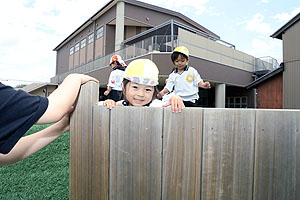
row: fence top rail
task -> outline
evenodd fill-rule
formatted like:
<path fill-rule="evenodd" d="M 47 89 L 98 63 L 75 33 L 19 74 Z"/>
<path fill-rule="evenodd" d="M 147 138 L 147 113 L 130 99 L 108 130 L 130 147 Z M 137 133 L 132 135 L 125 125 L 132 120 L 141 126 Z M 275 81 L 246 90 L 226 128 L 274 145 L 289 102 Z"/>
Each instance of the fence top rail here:
<path fill-rule="evenodd" d="M 85 83 L 87 84 L 82 85 L 80 93 L 78 97 L 77 102 L 80 101 L 84 102 L 84 105 L 87 102 L 91 103 L 89 104 L 91 105 L 98 106 L 102 106 L 103 105 L 98 105 L 99 103 L 98 99 L 96 94 L 99 94 L 99 83 L 91 82 Z M 200 107 L 197 107 L 193 108 L 184 108 L 183 111 L 186 110 L 193 109 L 197 109 L 212 110 L 210 109 L 217 110 L 232 111 L 249 111 L 251 110 L 263 112 L 299 112 L 300 110 L 300 109 L 262 109 L 246 108 L 248 109 L 242 108 L 212 108 Z M 133 109 L 147 109 L 147 107 L 139 108 L 141 107 L 130 107 Z M 168 106 L 167 108 L 163 108 L 166 109 L 170 109 Z M 84 95 L 84 94 L 88 94 L 89 95 Z M 156 107 L 152 107 L 150 108 L 154 108 Z"/>

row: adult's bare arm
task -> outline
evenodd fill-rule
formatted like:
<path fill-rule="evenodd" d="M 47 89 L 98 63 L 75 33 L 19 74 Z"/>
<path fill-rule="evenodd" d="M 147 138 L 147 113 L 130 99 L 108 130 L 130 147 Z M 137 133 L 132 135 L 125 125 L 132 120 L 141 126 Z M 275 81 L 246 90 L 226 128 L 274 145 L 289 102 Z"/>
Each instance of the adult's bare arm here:
<path fill-rule="evenodd" d="M 98 82 L 98 80 L 94 78 L 87 75 L 79 74 L 69 74 L 64 80 L 58 88 L 48 97 L 49 103 L 48 107 L 44 114 L 42 116 L 37 122 L 37 124 L 43 124 L 56 122 L 60 120 L 68 111 L 70 108 L 74 103 L 78 95 L 80 88 L 81 85 L 89 81 L 93 81 Z"/>

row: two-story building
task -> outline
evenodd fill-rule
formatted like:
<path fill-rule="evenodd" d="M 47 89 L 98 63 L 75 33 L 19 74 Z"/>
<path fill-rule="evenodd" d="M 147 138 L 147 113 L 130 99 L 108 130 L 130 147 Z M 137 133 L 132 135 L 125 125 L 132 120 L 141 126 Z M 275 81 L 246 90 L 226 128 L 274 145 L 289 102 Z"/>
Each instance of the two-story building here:
<path fill-rule="evenodd" d="M 235 107 L 237 108 L 256 107 L 255 102 L 256 90 L 252 89 L 249 90 L 245 87 L 255 79 L 256 75 L 277 68 L 277 62 L 267 62 L 237 50 L 234 45 L 224 41 L 216 34 L 189 18 L 177 12 L 145 3 L 133 0 L 111 0 L 53 49 L 57 52 L 56 65 L 56 75 L 51 80 L 52 83 L 61 83 L 66 76 L 71 73 L 82 73 L 90 75 L 100 80 L 100 95 L 102 95 L 106 87 L 111 68 L 109 66 L 109 60 L 113 54 L 119 54 L 127 64 L 131 61 L 138 58 L 146 58 L 150 59 L 156 63 L 160 71 L 159 80 L 159 86 L 161 90 L 164 85 L 165 80 L 171 72 L 173 65 L 170 58 L 171 53 L 174 48 L 178 46 L 186 46 L 190 52 L 190 58 L 189 65 L 197 69 L 203 79 L 211 82 L 212 88 L 208 90 L 203 89 L 199 89 L 199 106 L 208 107 Z"/>

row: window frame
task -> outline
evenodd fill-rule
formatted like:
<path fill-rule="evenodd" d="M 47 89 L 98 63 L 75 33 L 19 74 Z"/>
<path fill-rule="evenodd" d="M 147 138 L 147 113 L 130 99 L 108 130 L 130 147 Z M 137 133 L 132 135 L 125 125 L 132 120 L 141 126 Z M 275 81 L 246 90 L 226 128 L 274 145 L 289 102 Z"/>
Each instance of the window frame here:
<path fill-rule="evenodd" d="M 228 108 L 247 108 L 248 106 L 248 97 L 246 96 L 240 96 L 238 97 L 226 97 L 225 102 L 225 107 Z"/>
<path fill-rule="evenodd" d="M 69 54 L 70 56 L 74 54 L 74 46 L 72 46 L 69 50 Z"/>
<path fill-rule="evenodd" d="M 94 42 L 94 33 L 90 33 L 92 34 L 88 35 L 88 44 L 90 44 Z"/>
<path fill-rule="evenodd" d="M 79 42 L 75 44 L 75 47 L 74 52 L 77 53 L 75 52 L 79 51 L 80 47 L 80 43 Z"/>
<path fill-rule="evenodd" d="M 86 46 L 86 38 L 85 38 L 81 40 L 80 44 L 81 48 L 87 47 Z"/>
<path fill-rule="evenodd" d="M 102 37 L 103 37 L 104 32 L 103 34 L 104 30 L 103 26 L 102 25 L 98 30 L 97 28 L 96 35 L 96 39 L 98 39 Z"/>

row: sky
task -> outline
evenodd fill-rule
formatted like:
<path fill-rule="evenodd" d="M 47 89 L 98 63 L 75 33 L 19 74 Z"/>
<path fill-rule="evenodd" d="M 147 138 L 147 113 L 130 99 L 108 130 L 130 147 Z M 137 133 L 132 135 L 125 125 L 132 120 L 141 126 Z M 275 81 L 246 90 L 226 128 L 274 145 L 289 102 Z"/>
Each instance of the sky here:
<path fill-rule="evenodd" d="M 11 0 L 1 4 L 0 11 L 0 22 L 1 26 L 0 37 L 0 81 L 7 85 L 15 86 L 19 84 L 29 84 L 35 82 L 50 82 L 50 78 L 55 76 L 56 60 L 56 52 L 52 50 L 65 39 L 76 29 L 106 4 L 109 0 Z M 179 12 L 218 35 L 221 39 L 234 45 L 238 50 L 259 58 L 261 57 L 270 56 L 278 60 L 279 64 L 282 60 L 282 41 L 280 40 L 271 38 L 270 35 L 274 33 L 290 20 L 293 17 L 300 12 L 300 2 L 293 0 L 254 0 L 250 1 L 230 0 L 155 0 L 148 1 L 141 0 L 141 1 Z"/>

